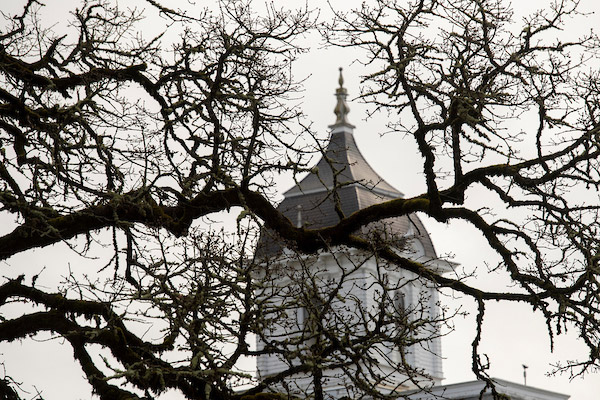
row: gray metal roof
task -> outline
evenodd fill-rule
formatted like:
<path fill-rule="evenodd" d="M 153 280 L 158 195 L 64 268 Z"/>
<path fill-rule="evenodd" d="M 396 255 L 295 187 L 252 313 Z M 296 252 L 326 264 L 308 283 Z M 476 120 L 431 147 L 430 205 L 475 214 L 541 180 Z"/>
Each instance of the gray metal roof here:
<path fill-rule="evenodd" d="M 314 169 L 296 185 L 284 193 L 284 199 L 277 208 L 295 225 L 310 229 L 315 229 L 333 226 L 341 220 L 335 209 L 335 197 L 338 196 L 342 215 L 346 217 L 363 208 L 397 198 L 402 197 L 402 193 L 388 183 L 376 173 L 364 158 L 357 147 L 350 126 L 334 126 L 328 146 L 323 156 Z M 428 233 L 420 220 L 415 214 L 392 218 L 362 227 L 360 234 L 366 236 L 377 231 L 378 235 L 383 235 L 392 242 L 415 238 L 423 244 L 426 258 L 435 259 L 436 253 Z M 265 257 L 280 253 L 285 246 L 272 232 L 262 231 L 257 250 L 257 256 Z"/>
<path fill-rule="evenodd" d="M 296 185 L 284 193 L 284 197 L 290 197 L 309 194 L 320 191 L 329 191 L 352 185 L 359 186 L 384 196 L 393 198 L 402 197 L 402 193 L 393 187 L 376 173 L 364 158 L 357 146 L 350 125 L 336 126 L 332 132 L 329 143 L 323 156 L 313 170 L 314 172 L 309 174 Z"/>
<path fill-rule="evenodd" d="M 284 193 L 284 199 L 277 207 L 294 225 L 314 229 L 332 226 L 340 222 L 340 217 L 336 211 L 334 199 L 338 196 L 343 218 L 361 209 L 403 196 L 403 194 L 388 183 L 375 172 L 362 155 L 357 146 L 353 134 L 353 126 L 346 120 L 349 109 L 345 101 L 347 93 L 343 85 L 343 79 L 340 73 L 340 88 L 336 89 L 337 103 L 335 110 L 337 118 L 336 123 L 331 126 L 332 130 L 329 142 L 320 160 L 312 171 L 293 187 Z M 364 226 L 359 233 L 365 236 L 377 231 L 378 236 L 384 235 L 391 240 L 405 240 L 409 238 L 416 238 L 422 243 L 427 258 L 436 259 L 436 254 L 432 242 L 420 219 L 415 214 L 392 218 Z M 280 252 L 286 246 L 272 233 L 263 229 L 255 255 L 260 257 L 269 256 Z"/>

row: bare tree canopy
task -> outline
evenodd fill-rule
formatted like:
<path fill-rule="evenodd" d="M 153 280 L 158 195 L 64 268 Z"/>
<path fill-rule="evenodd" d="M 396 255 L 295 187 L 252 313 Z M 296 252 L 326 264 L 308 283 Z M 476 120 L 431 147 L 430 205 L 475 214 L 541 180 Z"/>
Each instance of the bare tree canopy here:
<path fill-rule="evenodd" d="M 285 382 L 300 373 L 311 375 L 314 398 L 322 398 L 323 370 L 338 369 L 347 375 L 357 397 L 398 398 L 399 392 L 379 390 L 387 378 L 378 375 L 372 352 L 413 346 L 436 337 L 453 312 L 423 317 L 426 306 L 406 310 L 394 296 L 401 284 L 387 281 L 384 270 L 406 271 L 428 287 L 459 292 L 479 304 L 472 358 L 474 375 L 493 386 L 478 352 L 487 302 L 522 302 L 544 316 L 550 338 L 574 329 L 590 351 L 587 359 L 567 360 L 556 368 L 576 375 L 596 372 L 600 364 L 599 230 L 600 42 L 595 33 L 575 39 L 561 29 L 569 18 L 579 13 L 577 1 L 562 0 L 517 22 L 506 0 L 458 0 L 372 1 L 349 13 L 336 12 L 334 21 L 319 21 L 319 12 L 306 9 L 284 10 L 270 3 L 259 13 L 249 1 L 221 0 L 214 8 L 199 8 L 192 13 L 148 0 L 140 8 L 126 9 L 109 0 L 81 1 L 62 30 L 45 25 L 41 1 L 24 0 L 18 15 L 3 15 L 0 31 L 0 255 L 6 277 L 0 286 L 0 342 L 12 342 L 46 332 L 66 340 L 94 393 L 103 399 L 153 398 L 171 389 L 190 399 L 270 399 L 298 395 Z M 427 191 L 417 196 L 389 200 L 346 215 L 339 204 L 338 185 L 330 189 L 340 222 L 323 228 L 302 227 L 282 214 L 274 200 L 273 184 L 279 175 L 320 174 L 308 164 L 312 153 L 327 153 L 297 106 L 303 83 L 292 73 L 295 60 L 306 51 L 304 37 L 321 32 L 327 45 L 358 49 L 367 70 L 360 98 L 388 116 L 390 131 L 417 143 Z M 364 229 L 384 220 L 412 215 L 428 216 L 442 223 L 465 222 L 476 228 L 501 261 L 490 269 L 509 274 L 513 286 L 494 292 L 459 271 L 447 274 L 398 250 L 404 244 Z M 316 271 L 318 257 L 334 248 L 349 249 L 356 269 L 370 257 L 381 261 L 377 309 L 362 313 L 360 302 L 342 295 L 354 270 L 341 269 L 342 282 L 325 281 Z M 66 244 L 74 253 L 90 259 L 102 255 L 91 269 L 53 260 L 38 278 L 51 274 L 64 276 L 58 287 L 50 288 L 10 268 L 17 255 L 60 243 Z M 280 277 L 281 261 L 258 259 L 253 254 L 260 232 L 267 232 L 286 246 L 294 270 L 284 296 L 273 283 Z M 277 374 L 261 381 L 238 368 L 241 360 L 279 354 L 289 364 Z M 305 323 L 289 341 L 273 341 L 263 335 L 270 325 L 288 323 L 287 309 L 306 309 Z M 0 382 L 0 394 L 15 400 L 23 396 L 8 367 Z M 421 372 L 401 357 L 395 368 L 418 386 Z M 222 229 L 210 221 L 230 212 L 236 223 Z M 144 14 L 159 15 L 162 26 L 149 29 Z M 346 306 L 354 316 L 346 321 L 336 312 Z M 256 335 L 267 343 L 259 350 L 252 345 Z"/>

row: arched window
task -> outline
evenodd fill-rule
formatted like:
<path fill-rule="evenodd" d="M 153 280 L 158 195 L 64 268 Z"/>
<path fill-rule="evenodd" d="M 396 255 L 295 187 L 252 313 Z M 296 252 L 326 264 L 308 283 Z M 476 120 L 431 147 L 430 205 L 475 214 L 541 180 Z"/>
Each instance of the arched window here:
<path fill-rule="evenodd" d="M 313 332 L 316 330 L 318 319 L 320 319 L 320 315 L 323 311 L 324 306 L 322 301 L 318 294 L 313 293 L 312 295 L 307 295 L 307 299 L 306 303 L 301 306 L 298 310 L 297 321 L 300 328 L 301 329 L 306 331 Z"/>
<path fill-rule="evenodd" d="M 405 294 L 401 291 L 399 290 L 395 292 L 394 297 L 394 307 L 398 318 L 398 322 L 406 318 L 406 303 Z"/>
<path fill-rule="evenodd" d="M 398 363 L 406 362 L 410 365 L 413 365 L 413 349 L 411 349 L 410 344 L 412 335 L 411 328 L 409 325 L 409 305 L 407 302 L 407 296 L 403 291 L 397 290 L 394 294 L 394 299 L 393 297 L 395 313 L 394 317 L 396 341 L 395 344 L 395 356 Z"/>

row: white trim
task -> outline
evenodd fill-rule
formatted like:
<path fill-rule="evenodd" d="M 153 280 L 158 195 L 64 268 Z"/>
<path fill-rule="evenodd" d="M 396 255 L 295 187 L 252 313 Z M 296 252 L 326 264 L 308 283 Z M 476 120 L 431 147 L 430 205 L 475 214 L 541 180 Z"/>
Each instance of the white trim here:
<path fill-rule="evenodd" d="M 338 123 L 327 126 L 331 129 L 330 135 L 341 132 L 344 133 L 348 133 L 353 134 L 353 129 L 354 131 L 355 126 L 351 124 L 346 122 L 347 123 Z"/>

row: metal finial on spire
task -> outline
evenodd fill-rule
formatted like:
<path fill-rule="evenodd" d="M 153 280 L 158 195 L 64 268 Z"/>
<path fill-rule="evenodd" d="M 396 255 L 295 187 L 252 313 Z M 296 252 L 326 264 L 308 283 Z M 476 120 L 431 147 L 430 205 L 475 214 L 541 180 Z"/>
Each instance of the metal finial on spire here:
<path fill-rule="evenodd" d="M 353 128 L 354 126 L 349 123 L 347 119 L 347 114 L 349 113 L 350 109 L 346 103 L 347 91 L 343 86 L 344 82 L 343 76 L 342 74 L 343 68 L 339 67 L 340 72 L 338 81 L 340 86 L 336 89 L 336 93 L 337 103 L 334 112 L 337 118 L 334 124 L 329 127 L 333 127 L 340 126 L 348 126 Z"/>

